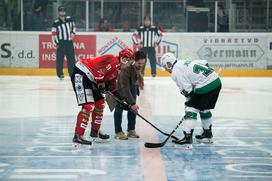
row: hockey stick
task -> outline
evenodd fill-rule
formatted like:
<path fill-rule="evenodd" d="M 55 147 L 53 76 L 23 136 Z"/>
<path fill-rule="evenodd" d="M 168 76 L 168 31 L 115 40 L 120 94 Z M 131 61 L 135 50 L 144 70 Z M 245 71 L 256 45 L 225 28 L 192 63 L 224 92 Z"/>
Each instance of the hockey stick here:
<path fill-rule="evenodd" d="M 145 145 L 145 147 L 150 148 L 159 148 L 164 146 L 169 139 L 175 132 L 183 121 L 184 120 L 182 117 L 182 119 L 175 128 L 170 134 L 163 142 L 159 143 L 151 143 L 147 142 L 143 145 Z"/>
<path fill-rule="evenodd" d="M 149 124 L 158 131 L 164 135 L 172 138 L 176 140 L 180 140 L 172 134 L 171 135 L 167 133 L 164 132 L 158 128 L 154 125 L 141 115 L 133 110 L 131 108 L 128 104 L 117 97 L 112 93 L 109 91 L 106 92 L 106 93 L 113 97 L 115 100 L 121 104 L 128 106 L 130 110 L 142 119 Z"/>

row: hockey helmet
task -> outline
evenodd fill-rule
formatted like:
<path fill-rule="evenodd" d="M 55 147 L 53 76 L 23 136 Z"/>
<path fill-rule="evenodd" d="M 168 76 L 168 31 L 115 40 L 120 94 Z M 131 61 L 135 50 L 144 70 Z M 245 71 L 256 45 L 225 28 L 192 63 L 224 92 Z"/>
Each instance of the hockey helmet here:
<path fill-rule="evenodd" d="M 125 48 L 119 52 L 119 57 L 122 58 L 126 57 L 132 59 L 134 59 L 134 54 L 133 50 L 132 50 L 128 48 Z"/>
<path fill-rule="evenodd" d="M 165 53 L 161 58 L 161 66 L 164 67 L 168 68 L 168 69 L 172 67 L 169 67 L 168 63 L 171 63 L 173 65 L 174 63 L 177 59 L 173 53 L 167 52 L 169 53 Z"/>

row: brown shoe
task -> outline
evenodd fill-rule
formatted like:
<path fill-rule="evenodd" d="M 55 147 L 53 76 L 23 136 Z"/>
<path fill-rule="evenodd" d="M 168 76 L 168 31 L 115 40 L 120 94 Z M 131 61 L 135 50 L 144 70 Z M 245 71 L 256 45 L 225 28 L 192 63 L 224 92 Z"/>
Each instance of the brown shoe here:
<path fill-rule="evenodd" d="M 125 132 L 118 132 L 117 134 L 116 132 L 115 139 L 124 140 L 128 140 L 128 137 L 123 133 Z"/>
<path fill-rule="evenodd" d="M 132 130 L 128 131 L 127 137 L 134 138 L 139 138 L 140 137 L 136 132 L 135 130 Z"/>

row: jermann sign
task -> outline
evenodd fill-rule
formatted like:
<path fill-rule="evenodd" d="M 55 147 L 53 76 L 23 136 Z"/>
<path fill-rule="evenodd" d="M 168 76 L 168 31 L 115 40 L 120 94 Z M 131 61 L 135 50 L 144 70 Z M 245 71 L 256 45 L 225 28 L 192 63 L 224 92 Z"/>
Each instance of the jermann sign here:
<path fill-rule="evenodd" d="M 209 62 L 256 62 L 264 55 L 264 51 L 262 49 L 258 44 L 259 40 L 258 38 L 231 38 L 227 37 L 229 38 L 203 38 L 203 41 L 204 45 L 199 49 L 197 53 L 200 58 L 209 60 Z"/>

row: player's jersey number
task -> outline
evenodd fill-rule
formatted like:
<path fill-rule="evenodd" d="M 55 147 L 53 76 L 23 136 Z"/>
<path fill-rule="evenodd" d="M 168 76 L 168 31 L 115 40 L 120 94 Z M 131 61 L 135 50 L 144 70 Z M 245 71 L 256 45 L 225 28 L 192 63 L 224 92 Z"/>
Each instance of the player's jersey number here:
<path fill-rule="evenodd" d="M 208 76 L 214 71 L 212 68 L 196 64 L 195 64 L 193 68 L 193 72 L 197 74 L 201 73 L 205 76 L 207 77 Z"/>

